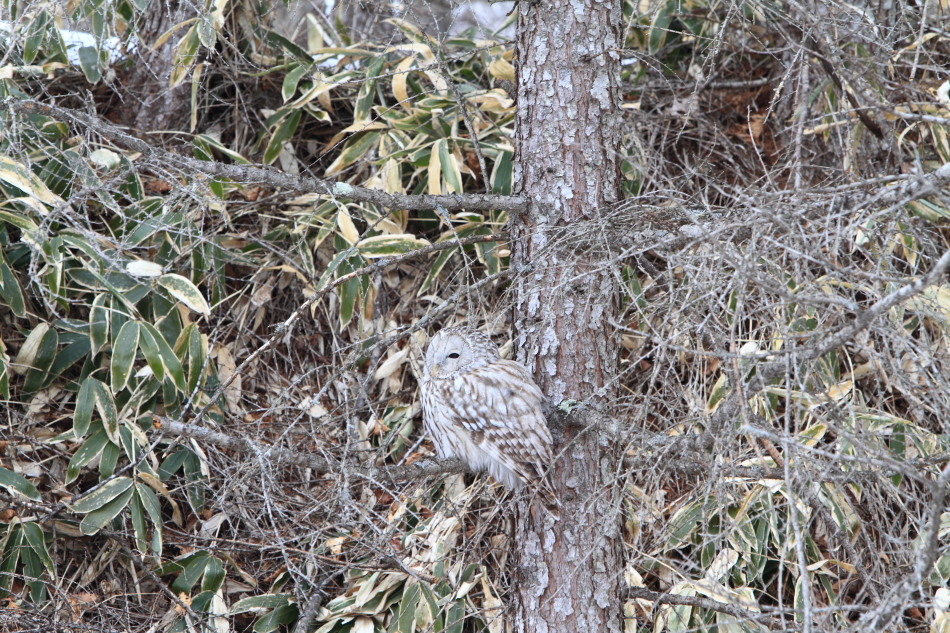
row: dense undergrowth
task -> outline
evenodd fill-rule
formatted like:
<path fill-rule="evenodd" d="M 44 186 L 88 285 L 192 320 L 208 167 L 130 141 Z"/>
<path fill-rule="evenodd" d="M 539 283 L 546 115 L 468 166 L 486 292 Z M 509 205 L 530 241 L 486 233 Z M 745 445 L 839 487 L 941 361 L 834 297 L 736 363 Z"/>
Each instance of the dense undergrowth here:
<path fill-rule="evenodd" d="M 96 130 L 48 116 L 15 114 L 7 105 L 0 145 L 0 395 L 6 403 L 1 423 L 0 626 L 13 631 L 64 623 L 78 630 L 277 630 L 294 624 L 315 595 L 323 609 L 308 615 L 318 632 L 506 630 L 507 494 L 481 476 L 453 475 L 396 482 L 365 475 L 367 467 L 413 464 L 434 455 L 419 431 L 418 361 L 428 327 L 462 321 L 486 329 L 509 354 L 507 211 L 417 212 L 190 173 L 127 150 Z M 671 2 L 627 6 L 625 201 L 595 224 L 550 228 L 557 240 L 606 251 L 623 284 L 622 355 L 612 414 L 632 466 L 617 474 L 618 512 L 628 553 L 625 630 L 768 630 L 813 619 L 824 631 L 849 626 L 886 596 L 920 559 L 932 482 L 946 463 L 950 414 L 950 284 L 944 274 L 923 293 L 882 312 L 869 329 L 812 359 L 806 353 L 931 267 L 950 247 L 947 183 L 892 201 L 888 193 L 950 162 L 949 36 L 937 27 L 947 5 L 895 8 L 887 30 L 861 29 L 857 9 L 826 3 L 809 12 L 796 4 Z M 221 2 L 168 37 L 181 38 L 172 83 L 193 83 L 190 132 L 147 139 L 206 161 L 262 165 L 399 194 L 513 193 L 514 47 L 497 34 L 469 31 L 437 43 L 406 21 L 394 20 L 388 42 L 350 42 L 342 25 L 306 14 L 298 36 L 276 34 L 253 2 Z M 106 37 L 129 41 L 146 3 L 79 3 L 71 19 L 92 23 L 98 39 L 71 64 L 56 21 L 66 9 L 42 3 L 5 16 L 14 26 L 3 42 L 2 96 L 6 104 L 31 100 L 86 110 L 114 120 L 127 62 L 109 59 Z M 762 362 L 786 358 L 790 366 L 749 396 L 692 475 L 671 468 L 664 453 L 647 451 L 635 431 L 681 436 L 699 432 L 731 393 L 750 387 Z M 908 630 L 945 630 L 950 558 L 941 549 L 899 625 Z M 257 442 L 245 450 L 167 430 L 177 420 Z M 662 600 L 637 589 L 708 599 L 765 617 L 747 620 L 698 602 Z M 328 472 L 286 463 L 270 447 L 318 456 L 340 466 Z M 304 301 L 336 283 L 297 319 L 278 329 Z M 856 40 L 826 34 L 822 19 Z M 493 235 L 498 240 L 461 245 L 463 239 Z M 344 276 L 387 259 L 368 275 Z M 441 251 L 405 256 L 434 243 Z"/>

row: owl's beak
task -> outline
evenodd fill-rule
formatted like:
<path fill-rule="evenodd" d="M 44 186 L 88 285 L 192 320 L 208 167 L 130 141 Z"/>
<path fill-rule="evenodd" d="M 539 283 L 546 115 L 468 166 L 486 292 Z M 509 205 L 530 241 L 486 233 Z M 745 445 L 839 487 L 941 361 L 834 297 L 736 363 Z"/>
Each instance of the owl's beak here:
<path fill-rule="evenodd" d="M 430 376 L 434 378 L 437 378 L 439 374 L 439 365 L 434 363 L 430 370 Z"/>

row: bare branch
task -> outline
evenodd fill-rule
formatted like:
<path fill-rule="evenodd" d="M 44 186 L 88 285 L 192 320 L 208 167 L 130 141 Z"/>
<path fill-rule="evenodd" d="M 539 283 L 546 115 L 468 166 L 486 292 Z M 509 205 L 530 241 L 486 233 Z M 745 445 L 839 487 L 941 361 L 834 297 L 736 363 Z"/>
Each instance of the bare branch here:
<path fill-rule="evenodd" d="M 343 182 L 293 176 L 273 169 L 206 161 L 179 155 L 154 147 L 99 118 L 74 110 L 43 104 L 33 101 L 22 101 L 9 97 L 0 106 L 4 110 L 27 115 L 44 115 L 78 124 L 111 140 L 121 147 L 137 152 L 150 159 L 185 172 L 199 173 L 212 178 L 225 178 L 241 183 L 262 183 L 278 189 L 306 193 L 313 193 L 371 203 L 383 208 L 414 210 L 432 210 L 440 208 L 453 211 L 464 210 L 488 211 L 493 210 L 521 211 L 526 207 L 525 197 L 478 194 L 436 195 L 417 195 L 388 194 L 382 191 L 351 185 Z"/>
<path fill-rule="evenodd" d="M 699 596 L 683 596 L 652 591 L 642 587 L 632 587 L 627 589 L 628 597 L 644 599 L 661 604 L 693 606 L 730 615 L 741 621 L 752 621 L 766 619 L 771 620 L 775 618 L 768 614 L 755 612 L 732 604 L 717 601 Z M 787 630 L 801 630 L 801 626 L 795 623 L 782 620 L 774 623 Z"/>
<path fill-rule="evenodd" d="M 307 468 L 319 473 L 340 473 L 345 468 L 348 473 L 372 479 L 384 479 L 390 481 L 409 480 L 438 475 L 468 472 L 468 467 L 456 460 L 433 460 L 418 464 L 399 466 L 365 468 L 338 462 L 331 462 L 319 456 L 265 445 L 246 438 L 240 438 L 190 424 L 181 423 L 167 418 L 156 418 L 162 431 L 196 439 L 222 448 L 243 452 L 250 452 L 273 458 L 275 462 Z"/>

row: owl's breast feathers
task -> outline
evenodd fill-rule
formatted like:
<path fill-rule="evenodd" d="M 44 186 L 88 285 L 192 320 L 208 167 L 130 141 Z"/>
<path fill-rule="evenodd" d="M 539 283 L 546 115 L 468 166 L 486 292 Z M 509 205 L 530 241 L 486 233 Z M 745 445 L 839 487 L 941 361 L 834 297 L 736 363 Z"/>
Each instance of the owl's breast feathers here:
<path fill-rule="evenodd" d="M 427 376 L 422 381 L 424 423 L 440 456 L 460 458 L 475 470 L 486 470 L 496 479 L 512 489 L 519 489 L 526 483 L 539 480 L 552 462 L 552 439 L 542 411 L 543 394 L 524 367 L 512 361 L 495 358 L 483 366 L 439 377 Z"/>

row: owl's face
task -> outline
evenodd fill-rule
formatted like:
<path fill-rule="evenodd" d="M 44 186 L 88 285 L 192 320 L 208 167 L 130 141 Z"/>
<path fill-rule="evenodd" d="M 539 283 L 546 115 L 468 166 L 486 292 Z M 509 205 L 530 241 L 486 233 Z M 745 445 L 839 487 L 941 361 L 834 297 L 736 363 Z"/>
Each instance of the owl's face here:
<path fill-rule="evenodd" d="M 425 360 L 425 376 L 434 379 L 447 379 L 466 372 L 483 367 L 499 358 L 497 348 L 487 335 L 467 327 L 443 329 L 433 337 L 427 349 Z"/>

